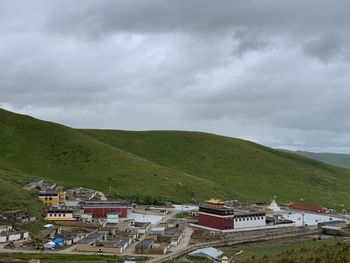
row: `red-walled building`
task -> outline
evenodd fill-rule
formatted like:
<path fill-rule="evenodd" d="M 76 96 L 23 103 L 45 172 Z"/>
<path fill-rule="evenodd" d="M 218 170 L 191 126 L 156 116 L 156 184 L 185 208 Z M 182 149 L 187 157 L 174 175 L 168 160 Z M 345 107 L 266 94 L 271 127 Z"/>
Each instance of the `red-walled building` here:
<path fill-rule="evenodd" d="M 309 205 L 299 204 L 291 204 L 287 206 L 289 207 L 288 208 L 295 210 L 299 210 L 312 212 L 321 213 L 326 213 L 327 211 L 327 209 L 322 207 Z"/>
<path fill-rule="evenodd" d="M 224 230 L 240 228 L 251 228 L 258 227 L 266 225 L 266 218 L 265 213 L 261 212 L 241 211 L 234 211 L 234 208 L 225 207 L 223 202 L 219 200 L 211 199 L 206 204 L 199 207 L 198 221 L 198 225 L 216 229 Z"/>
<path fill-rule="evenodd" d="M 86 214 L 87 213 L 92 214 L 93 217 L 105 218 L 107 217 L 107 213 L 112 212 L 116 212 L 118 213 L 120 217 L 124 218 L 128 216 L 128 206 L 125 202 L 121 201 L 107 200 L 103 201 L 101 200 L 95 201 L 93 201 L 89 200 L 91 201 L 86 201 L 82 203 L 82 208 Z"/>

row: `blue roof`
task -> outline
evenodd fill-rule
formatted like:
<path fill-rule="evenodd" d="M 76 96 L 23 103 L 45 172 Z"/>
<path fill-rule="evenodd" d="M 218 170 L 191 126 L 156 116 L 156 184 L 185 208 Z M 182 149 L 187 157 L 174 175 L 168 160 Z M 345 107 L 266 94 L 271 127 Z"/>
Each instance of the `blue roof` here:
<path fill-rule="evenodd" d="M 92 239 L 97 240 L 101 239 L 104 235 L 103 233 L 95 232 L 93 233 L 92 233 L 85 237 L 85 239 Z"/>
<path fill-rule="evenodd" d="M 212 247 L 208 247 L 206 248 L 198 249 L 190 253 L 189 254 L 189 255 L 204 256 L 208 256 L 212 258 L 217 258 L 223 255 L 223 251 L 220 250 Z"/>
<path fill-rule="evenodd" d="M 141 240 L 137 245 L 137 246 L 148 247 L 154 243 L 154 242 L 153 240 L 149 240 L 145 239 L 146 240 Z"/>

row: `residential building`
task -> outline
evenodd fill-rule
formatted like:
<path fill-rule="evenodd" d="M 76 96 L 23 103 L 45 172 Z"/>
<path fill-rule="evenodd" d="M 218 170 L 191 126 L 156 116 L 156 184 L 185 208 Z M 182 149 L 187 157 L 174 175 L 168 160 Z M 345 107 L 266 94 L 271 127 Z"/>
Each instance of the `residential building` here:
<path fill-rule="evenodd" d="M 12 231 L 1 232 L 0 235 L 0 243 L 4 243 L 14 241 L 25 240 L 29 238 L 29 232 L 25 231 L 14 231 L 10 230 Z"/>
<path fill-rule="evenodd" d="M 5 211 L 1 213 L 1 218 L 8 221 L 12 221 L 14 223 L 23 224 L 27 224 L 32 223 L 36 221 L 36 217 L 30 215 L 26 212 L 22 210 L 11 210 L 9 211 Z"/>
<path fill-rule="evenodd" d="M 155 242 L 153 239 L 144 239 L 137 243 L 135 247 L 135 253 L 140 254 L 166 254 L 168 248 L 168 244 L 156 243 Z"/>
<path fill-rule="evenodd" d="M 108 212 L 107 215 L 107 224 L 117 224 L 119 221 L 119 214 L 116 212 Z"/>
<path fill-rule="evenodd" d="M 67 194 L 69 197 L 77 199 L 81 201 L 87 200 L 91 200 L 92 199 L 97 195 L 97 191 L 95 190 L 79 187 L 71 189 L 69 189 L 67 190 Z"/>
<path fill-rule="evenodd" d="M 56 206 L 64 204 L 66 197 L 66 193 L 63 191 L 47 190 L 39 192 L 39 197 L 40 199 L 45 205 L 50 206 Z"/>
<path fill-rule="evenodd" d="M 77 221 L 77 219 L 78 218 L 74 217 L 74 210 L 68 208 L 62 207 L 50 207 L 47 212 L 46 218 L 44 219 L 51 221 Z"/>
<path fill-rule="evenodd" d="M 12 231 L 13 227 L 10 225 L 0 225 L 0 233 L 4 232 L 8 232 Z"/>

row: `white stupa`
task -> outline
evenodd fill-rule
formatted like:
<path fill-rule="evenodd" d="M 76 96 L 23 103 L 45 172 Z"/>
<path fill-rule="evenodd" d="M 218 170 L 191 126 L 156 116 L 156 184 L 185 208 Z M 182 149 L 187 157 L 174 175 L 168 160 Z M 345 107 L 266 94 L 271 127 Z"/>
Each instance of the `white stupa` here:
<path fill-rule="evenodd" d="M 271 203 L 271 204 L 266 208 L 274 212 L 277 212 L 281 211 L 280 207 L 278 206 L 275 200 L 275 199 L 274 197 Z"/>

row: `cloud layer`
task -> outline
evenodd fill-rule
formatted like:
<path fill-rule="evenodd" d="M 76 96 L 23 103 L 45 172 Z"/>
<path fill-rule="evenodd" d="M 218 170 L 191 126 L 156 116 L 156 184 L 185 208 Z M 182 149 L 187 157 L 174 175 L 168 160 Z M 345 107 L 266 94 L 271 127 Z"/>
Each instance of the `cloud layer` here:
<path fill-rule="evenodd" d="M 350 152 L 350 120 L 346 117 L 350 109 L 350 74 L 350 16 L 346 13 L 350 6 L 349 1 L 340 1 L 335 4 L 331 1 L 257 1 L 222 1 L 215 3 L 210 0 L 161 0 L 143 1 L 129 0 L 109 1 L 101 0 L 83 1 L 11 1 L 0 2 L 0 107 L 77 127 L 129 129 L 143 130 L 150 129 L 167 129 L 200 130 L 248 139 L 274 147 L 304 150 Z"/>

